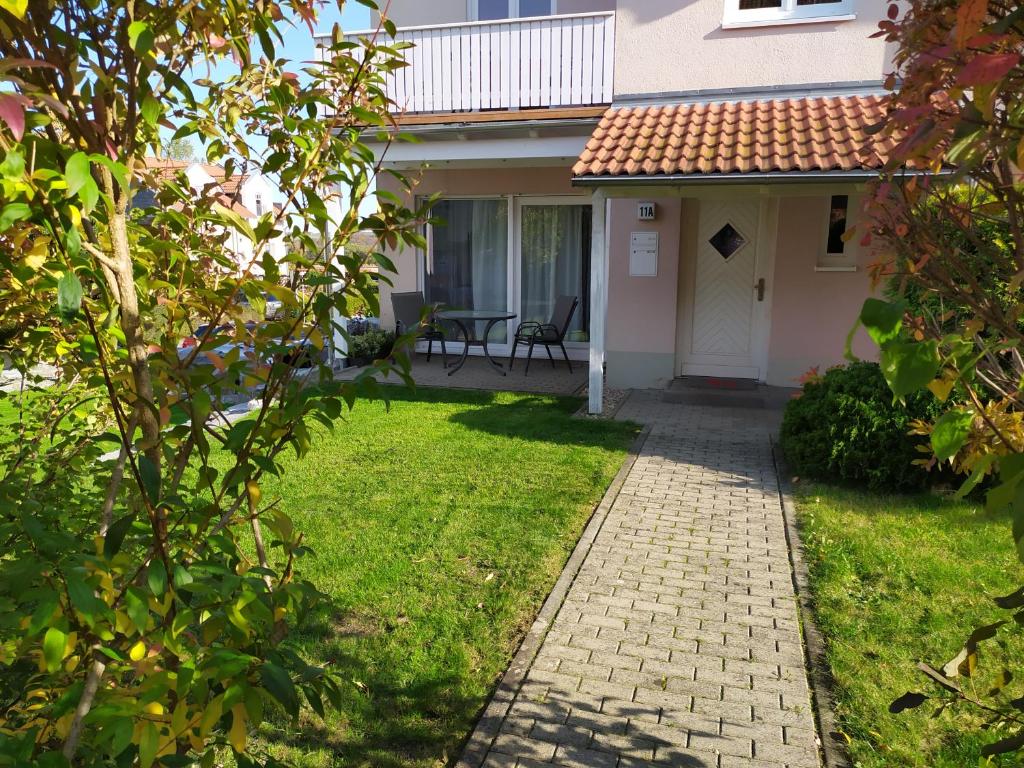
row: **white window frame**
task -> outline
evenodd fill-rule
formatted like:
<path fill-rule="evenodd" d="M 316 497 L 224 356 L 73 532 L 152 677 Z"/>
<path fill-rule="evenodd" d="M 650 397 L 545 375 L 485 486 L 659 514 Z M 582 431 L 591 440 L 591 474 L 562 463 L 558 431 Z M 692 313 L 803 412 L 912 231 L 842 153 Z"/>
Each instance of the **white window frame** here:
<path fill-rule="evenodd" d="M 467 17 L 469 21 L 479 21 L 479 0 L 467 0 Z M 520 0 L 509 0 L 510 15 L 508 19 L 513 20 L 522 18 L 519 13 Z M 551 0 L 552 9 L 550 15 L 557 15 L 558 0 Z M 500 20 L 486 20 L 496 22 Z"/>
<path fill-rule="evenodd" d="M 740 10 L 740 0 L 724 0 L 725 4 L 722 28 L 729 29 L 790 24 L 820 23 L 852 20 L 856 18 L 854 0 L 840 0 L 840 2 L 799 6 L 796 0 L 782 0 L 782 7 Z"/>

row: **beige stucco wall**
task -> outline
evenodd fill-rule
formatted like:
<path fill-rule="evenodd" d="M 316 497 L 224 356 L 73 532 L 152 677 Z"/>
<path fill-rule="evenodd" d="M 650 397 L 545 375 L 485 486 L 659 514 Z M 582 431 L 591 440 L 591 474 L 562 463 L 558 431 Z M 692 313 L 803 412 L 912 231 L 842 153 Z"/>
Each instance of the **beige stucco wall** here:
<path fill-rule="evenodd" d="M 399 26 L 416 26 L 463 22 L 467 20 L 468 3 L 464 0 L 391 0 L 387 16 Z"/>
<path fill-rule="evenodd" d="M 432 169 L 408 176 L 416 182 L 415 195 L 424 197 L 440 191 L 448 196 L 497 196 L 513 194 L 530 195 L 577 195 L 587 200 L 587 195 L 571 186 L 569 169 L 562 167 L 550 167 L 522 168 L 472 169 Z M 394 328 L 394 318 L 390 298 L 391 291 L 410 291 L 418 289 L 418 264 L 419 252 L 411 248 L 386 253 L 397 267 L 397 274 L 388 274 L 394 285 L 393 289 L 382 282 L 380 288 L 381 319 L 383 327 Z M 406 198 L 397 182 L 391 176 L 380 176 L 377 186 Z"/>
<path fill-rule="evenodd" d="M 614 387 L 645 387 L 664 386 L 673 377 L 675 356 L 681 201 L 677 198 L 652 198 L 658 210 L 655 221 L 637 221 L 637 200 L 619 199 L 611 201 L 608 221 L 609 241 L 608 307 L 606 341 L 606 364 L 608 385 Z M 629 274 L 630 237 L 633 231 L 644 232 L 653 231 L 659 233 L 658 273 L 656 277 L 634 277 Z"/>
<path fill-rule="evenodd" d="M 869 38 L 885 14 L 889 0 L 860 0 L 856 20 L 832 23 L 798 24 L 727 30 L 721 28 L 724 0 L 618 0 L 616 26 L 615 97 L 630 94 L 666 93 L 699 89 L 752 88 L 775 85 L 880 80 L 889 68 L 891 51 L 882 40 Z"/>
<path fill-rule="evenodd" d="M 871 290 L 867 267 L 872 259 L 870 250 L 858 247 L 857 240 L 848 241 L 847 247 L 857 250 L 858 271 L 854 272 L 818 272 L 815 267 L 823 238 L 823 224 L 826 208 L 822 197 L 790 197 L 780 199 L 777 245 L 773 287 L 768 383 L 781 386 L 796 386 L 800 376 L 816 365 L 822 372 L 829 366 L 843 363 L 845 340 Z M 877 352 L 864 330 L 857 330 L 853 350 L 860 358 L 876 359 Z M 851 204 L 850 213 L 855 214 L 856 206 Z"/>

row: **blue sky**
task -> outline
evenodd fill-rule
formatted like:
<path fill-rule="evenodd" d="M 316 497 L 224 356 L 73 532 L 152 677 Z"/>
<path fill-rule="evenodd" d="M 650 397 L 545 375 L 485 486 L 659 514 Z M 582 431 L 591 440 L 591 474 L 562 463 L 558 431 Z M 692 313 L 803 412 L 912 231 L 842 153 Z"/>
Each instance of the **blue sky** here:
<path fill-rule="evenodd" d="M 356 31 L 368 28 L 370 24 L 370 10 L 353 0 L 348 0 L 344 6 L 344 10 L 339 12 L 334 2 L 330 2 L 321 12 L 316 27 L 316 33 L 328 33 L 335 23 L 339 23 L 344 31 Z M 284 49 L 278 54 L 289 59 L 298 61 L 311 59 L 313 51 L 313 41 L 306 24 L 299 21 L 296 26 L 287 29 L 284 33 Z"/>

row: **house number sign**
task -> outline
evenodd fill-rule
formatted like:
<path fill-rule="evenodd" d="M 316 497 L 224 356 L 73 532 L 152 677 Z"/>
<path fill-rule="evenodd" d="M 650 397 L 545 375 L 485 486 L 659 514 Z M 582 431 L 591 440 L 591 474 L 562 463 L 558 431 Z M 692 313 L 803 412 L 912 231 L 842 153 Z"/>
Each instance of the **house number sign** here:
<path fill-rule="evenodd" d="M 638 205 L 638 220 L 643 221 L 653 221 L 656 217 L 656 204 L 652 202 L 640 202 Z"/>

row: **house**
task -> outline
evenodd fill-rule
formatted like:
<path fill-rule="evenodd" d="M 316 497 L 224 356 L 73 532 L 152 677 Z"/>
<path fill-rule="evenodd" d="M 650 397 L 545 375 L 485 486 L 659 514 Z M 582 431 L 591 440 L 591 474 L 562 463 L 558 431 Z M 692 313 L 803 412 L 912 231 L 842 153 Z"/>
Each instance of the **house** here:
<path fill-rule="evenodd" d="M 882 0 L 437 0 L 391 0 L 389 16 L 399 26 L 398 39 L 414 43 L 407 67 L 388 78 L 389 93 L 401 108 L 400 127 L 421 140 L 387 147 L 384 163 L 418 179 L 418 194 L 442 194 L 433 213 L 446 223 L 428 228 L 426 250 L 389 253 L 397 268 L 393 289 L 382 283 L 383 322 L 390 323 L 388 291 L 423 290 L 428 301 L 468 308 L 508 308 L 518 319 L 495 327 L 491 348 L 507 352 L 515 321 L 546 319 L 559 293 L 581 297 L 568 337 L 571 357 L 590 362 L 590 410 L 600 411 L 604 381 L 609 387 L 662 387 L 679 375 L 745 379 L 791 387 L 808 368 L 842 362 L 845 339 L 870 288 L 866 267 L 872 254 L 844 232 L 858 220 L 865 183 L 878 173 L 890 146 L 865 132 L 883 116 L 882 83 L 893 52 L 883 40 L 871 37 L 888 4 Z M 868 339 L 857 334 L 854 349 L 870 357 Z"/>
<path fill-rule="evenodd" d="M 198 195 L 207 194 L 216 196 L 217 201 L 254 226 L 259 217 L 272 211 L 280 211 L 280 206 L 274 202 L 275 187 L 264 175 L 249 172 L 228 174 L 222 166 L 197 162 L 148 157 L 146 161 L 147 169 L 159 178 L 175 177 L 179 172 L 184 172 L 192 190 Z M 240 274 L 253 260 L 253 246 L 252 241 L 232 229 L 226 244 Z M 286 244 L 283 236 L 273 239 L 268 249 L 271 256 L 280 264 L 286 253 Z M 257 259 L 251 270 L 253 275 L 262 276 L 265 272 Z M 282 263 L 282 275 L 287 272 L 287 265 Z"/>

